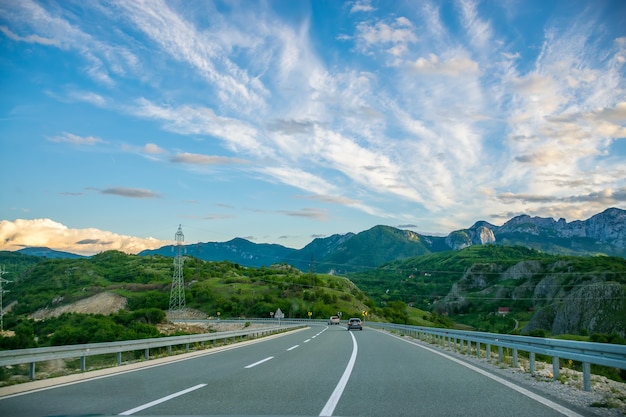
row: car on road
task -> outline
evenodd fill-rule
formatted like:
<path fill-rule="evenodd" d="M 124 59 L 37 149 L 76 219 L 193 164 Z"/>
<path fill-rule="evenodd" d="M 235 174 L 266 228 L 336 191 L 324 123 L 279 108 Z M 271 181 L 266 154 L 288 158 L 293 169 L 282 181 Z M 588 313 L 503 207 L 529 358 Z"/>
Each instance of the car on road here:
<path fill-rule="evenodd" d="M 358 330 L 362 330 L 362 323 L 360 318 L 350 318 L 347 324 L 347 330 L 349 331 L 353 329 Z"/>
<path fill-rule="evenodd" d="M 332 316 L 329 318 L 328 325 L 339 325 L 340 323 L 340 318 L 337 316 Z"/>

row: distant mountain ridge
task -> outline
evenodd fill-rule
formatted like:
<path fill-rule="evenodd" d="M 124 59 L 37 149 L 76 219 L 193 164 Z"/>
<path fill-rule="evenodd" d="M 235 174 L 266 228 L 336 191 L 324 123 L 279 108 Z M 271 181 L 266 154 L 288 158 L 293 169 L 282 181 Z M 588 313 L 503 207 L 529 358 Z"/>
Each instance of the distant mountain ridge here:
<path fill-rule="evenodd" d="M 278 263 L 287 263 L 305 271 L 346 273 L 377 267 L 389 261 L 445 251 L 461 249 L 473 245 L 492 244 L 510 246 L 523 246 L 549 253 L 571 255 L 594 255 L 599 254 L 626 257 L 626 210 L 610 208 L 585 220 L 567 222 L 563 219 L 555 220 L 551 218 L 533 217 L 526 215 L 516 216 L 499 227 L 484 221 L 479 221 L 469 228 L 453 231 L 447 237 L 422 235 L 411 231 L 380 225 L 359 233 L 336 234 L 325 238 L 317 238 L 303 248 L 298 250 L 275 244 L 258 244 L 239 238 L 222 243 L 218 242 L 199 243 L 186 246 L 187 254 L 206 260 L 221 261 L 226 260 L 246 266 L 267 266 Z M 139 255 L 154 255 L 174 256 L 174 246 L 166 246 L 158 249 L 141 251 Z"/>
<path fill-rule="evenodd" d="M 49 258 L 52 259 L 72 259 L 85 258 L 86 256 L 76 254 L 52 249 L 45 247 L 28 247 L 15 251 L 27 255 Z"/>

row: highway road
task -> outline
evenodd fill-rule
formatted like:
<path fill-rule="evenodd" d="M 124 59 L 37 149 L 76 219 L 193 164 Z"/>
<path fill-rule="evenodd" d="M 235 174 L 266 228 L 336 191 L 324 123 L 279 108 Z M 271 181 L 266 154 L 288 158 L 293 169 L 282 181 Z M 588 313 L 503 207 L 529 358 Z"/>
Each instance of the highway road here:
<path fill-rule="evenodd" d="M 47 389 L 0 398 L 0 416 L 30 417 L 72 415 L 237 415 L 373 416 L 465 416 L 495 417 L 578 416 L 574 412 L 529 393 L 525 393 L 419 345 L 398 337 L 367 328 L 362 331 L 347 331 L 343 326 L 313 326 L 305 330 L 232 349 L 156 366 Z"/>

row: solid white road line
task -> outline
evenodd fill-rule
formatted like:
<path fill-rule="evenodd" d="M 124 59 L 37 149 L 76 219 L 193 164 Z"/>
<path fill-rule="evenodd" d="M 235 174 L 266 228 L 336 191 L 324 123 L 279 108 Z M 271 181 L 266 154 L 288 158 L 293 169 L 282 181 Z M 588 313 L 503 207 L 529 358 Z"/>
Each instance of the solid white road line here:
<path fill-rule="evenodd" d="M 286 350 L 289 351 L 296 349 L 298 346 L 299 348 L 299 345 L 295 345 L 291 347 Z"/>
<path fill-rule="evenodd" d="M 516 391 L 562 414 L 568 417 L 583 417 L 582 415 L 570 409 L 532 392 L 520 386 L 519 386 L 489 372 L 439 351 L 412 341 L 393 335 L 389 335 L 391 336 L 424 349 L 441 356 L 466 367 L 487 377 Z"/>
<path fill-rule="evenodd" d="M 340 380 L 335 389 L 328 400 L 326 404 L 318 416 L 332 416 L 333 412 L 340 399 L 349 379 L 355 363 L 357 355 L 358 350 L 358 346 L 354 335 L 350 332 L 350 336 L 352 337 L 353 345 L 353 350 L 351 356 L 342 376 Z"/>
<path fill-rule="evenodd" d="M 270 360 L 274 358 L 275 357 L 271 356 L 266 358 L 251 364 L 244 367 L 247 369 L 254 367 L 265 362 Z"/>
<path fill-rule="evenodd" d="M 131 415 L 135 413 L 146 409 L 174 398 L 196 390 L 203 387 L 208 384 L 199 384 L 192 387 L 172 394 L 162 398 L 145 404 L 129 410 L 123 412 L 118 415 Z"/>

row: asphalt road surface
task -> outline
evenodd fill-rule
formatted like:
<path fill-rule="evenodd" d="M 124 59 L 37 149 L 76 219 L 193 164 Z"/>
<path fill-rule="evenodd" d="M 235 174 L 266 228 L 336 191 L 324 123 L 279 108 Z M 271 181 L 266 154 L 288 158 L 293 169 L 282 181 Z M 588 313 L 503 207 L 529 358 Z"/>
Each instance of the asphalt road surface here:
<path fill-rule="evenodd" d="M 318 326 L 238 348 L 156 366 L 17 395 L 0 398 L 0 417 L 31 417 L 73 415 L 216 415 L 393 416 L 523 417 L 577 415 L 572 411 L 520 389 L 504 383 L 421 346 L 388 334 L 367 328 L 362 331 L 348 331 L 342 326 Z"/>

